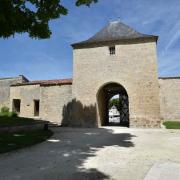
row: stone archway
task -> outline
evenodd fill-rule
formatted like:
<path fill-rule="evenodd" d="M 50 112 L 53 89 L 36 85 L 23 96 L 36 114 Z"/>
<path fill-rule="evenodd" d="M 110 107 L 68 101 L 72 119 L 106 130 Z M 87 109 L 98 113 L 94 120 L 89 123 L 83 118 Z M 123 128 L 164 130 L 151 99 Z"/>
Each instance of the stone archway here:
<path fill-rule="evenodd" d="M 110 83 L 106 84 L 100 88 L 97 94 L 97 101 L 98 109 L 100 124 L 103 126 L 108 126 L 112 125 L 121 126 L 125 126 L 129 127 L 129 104 L 128 95 L 126 89 L 121 85 L 117 83 Z M 119 113 L 119 117 L 116 117 L 116 119 L 118 118 L 120 119 L 116 122 L 114 122 L 110 121 L 109 112 L 109 102 L 112 97 L 116 95 L 118 95 L 119 103 L 119 110 L 118 108 Z"/>

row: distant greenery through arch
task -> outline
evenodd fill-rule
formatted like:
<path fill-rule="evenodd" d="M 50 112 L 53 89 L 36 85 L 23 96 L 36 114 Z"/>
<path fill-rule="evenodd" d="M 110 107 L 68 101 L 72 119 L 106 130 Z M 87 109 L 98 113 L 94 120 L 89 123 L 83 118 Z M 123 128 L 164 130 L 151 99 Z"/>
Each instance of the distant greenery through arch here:
<path fill-rule="evenodd" d="M 114 105 L 116 107 L 118 111 L 120 111 L 122 107 L 122 102 L 120 102 L 119 98 L 111 98 L 109 101 L 109 109 L 111 109 Z"/>

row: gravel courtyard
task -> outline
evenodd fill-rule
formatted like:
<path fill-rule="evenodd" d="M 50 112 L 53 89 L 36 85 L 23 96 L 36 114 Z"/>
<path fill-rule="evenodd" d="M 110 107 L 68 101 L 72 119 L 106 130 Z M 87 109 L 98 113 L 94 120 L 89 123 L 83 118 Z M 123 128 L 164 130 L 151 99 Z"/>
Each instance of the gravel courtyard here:
<path fill-rule="evenodd" d="M 116 127 L 106 127 L 108 128 L 91 129 L 69 128 L 53 128 L 54 136 L 47 141 L 29 148 L 5 154 L 0 155 L 0 179 L 3 180 L 82 180 L 110 179 L 119 180 L 143 180 L 148 172 L 155 163 L 180 163 L 180 131 L 176 130 L 156 129 L 131 129 Z"/>

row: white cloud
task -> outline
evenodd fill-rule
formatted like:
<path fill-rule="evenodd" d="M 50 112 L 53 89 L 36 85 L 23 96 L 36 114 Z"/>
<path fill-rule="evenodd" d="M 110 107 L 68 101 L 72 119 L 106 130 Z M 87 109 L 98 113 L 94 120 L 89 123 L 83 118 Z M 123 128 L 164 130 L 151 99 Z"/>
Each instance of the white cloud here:
<path fill-rule="evenodd" d="M 171 46 L 172 45 L 180 38 L 180 20 L 175 27 L 174 25 L 174 27 L 169 33 L 170 38 L 169 41 L 165 47 L 165 50 L 169 49 Z"/>
<path fill-rule="evenodd" d="M 158 59 L 159 73 L 160 76 L 180 76 L 180 55 L 179 50 L 174 50 L 170 51 L 167 51 L 165 55 L 161 54 Z"/>

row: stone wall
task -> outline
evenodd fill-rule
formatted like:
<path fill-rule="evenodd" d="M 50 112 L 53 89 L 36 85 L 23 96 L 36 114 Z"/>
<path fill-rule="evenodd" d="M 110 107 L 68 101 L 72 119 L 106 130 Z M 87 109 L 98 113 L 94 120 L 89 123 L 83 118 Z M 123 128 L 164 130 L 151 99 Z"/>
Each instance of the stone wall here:
<path fill-rule="evenodd" d="M 64 117 L 63 116 L 63 110 L 68 103 L 69 102 L 72 100 L 72 85 L 58 85 L 56 86 L 42 86 L 41 89 L 41 96 L 40 111 L 40 115 L 43 120 L 47 120 L 51 122 L 52 123 L 58 124 L 60 125 Z"/>
<path fill-rule="evenodd" d="M 42 86 L 38 85 L 22 85 L 20 86 L 12 86 L 10 90 L 10 97 L 11 111 L 12 109 L 12 103 L 13 99 L 20 99 L 21 101 L 21 107 L 19 116 L 39 119 L 51 121 L 49 122 L 60 125 L 62 121 L 63 117 L 63 112 L 64 106 L 66 106 L 72 99 L 72 90 L 71 85 Z M 34 100 L 40 100 L 40 102 L 39 117 L 35 116 L 34 111 Z"/>
<path fill-rule="evenodd" d="M 97 107 L 97 117 L 98 125 L 101 125 L 98 109 L 97 102 L 97 94 L 101 87 L 106 84 L 112 82 L 118 83 L 122 85 L 126 90 L 128 94 L 129 98 L 130 127 L 160 127 L 160 122 L 159 118 L 160 114 L 159 93 L 158 80 L 157 70 L 156 53 L 156 42 L 147 42 L 145 41 L 140 43 L 132 43 L 122 44 L 116 45 L 116 55 L 109 55 L 109 46 L 74 49 L 73 54 L 74 58 L 73 63 L 73 90 L 72 88 L 73 97 L 84 106 L 88 107 L 92 106 Z"/>
<path fill-rule="evenodd" d="M 161 119 L 166 120 L 179 120 L 180 122 L 180 78 L 159 78 L 160 94 L 160 105 Z"/>
<path fill-rule="evenodd" d="M 4 107 L 2 106 L 10 107 L 10 85 L 11 85 L 24 82 L 27 81 L 23 76 L 17 76 L 19 77 L 5 78 L 1 78 L 0 81 L 0 108 Z"/>
<path fill-rule="evenodd" d="M 40 96 L 40 86 L 38 85 L 24 85 L 22 86 L 12 86 L 10 89 L 10 107 L 11 111 L 13 109 L 12 105 L 13 103 L 13 99 L 20 99 L 21 101 L 20 109 L 20 113 L 19 116 L 33 118 L 34 116 L 34 100 L 40 100 L 40 104 L 41 103 Z"/>

